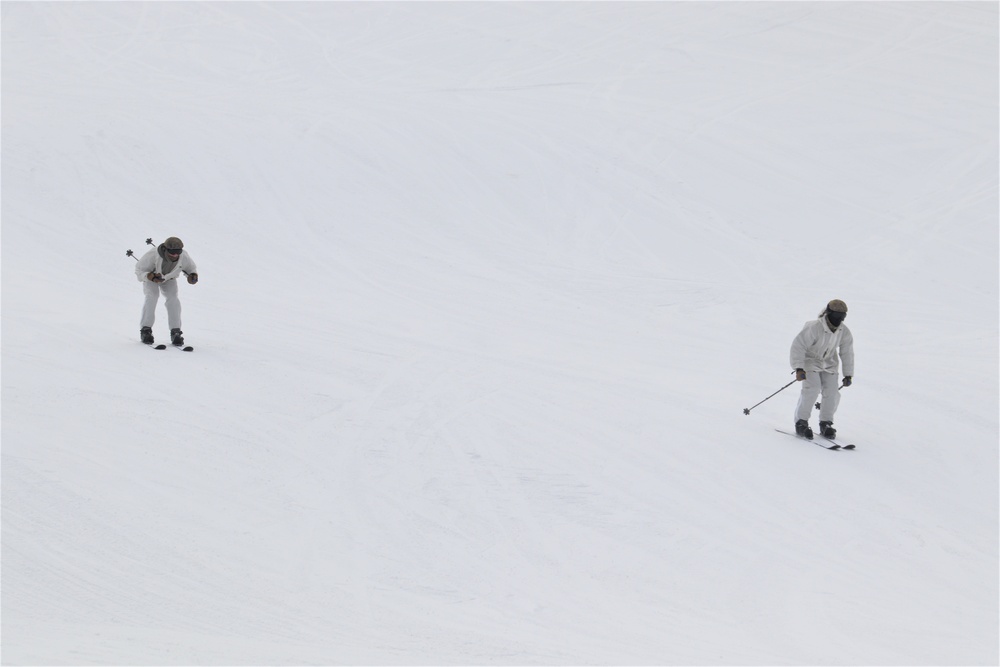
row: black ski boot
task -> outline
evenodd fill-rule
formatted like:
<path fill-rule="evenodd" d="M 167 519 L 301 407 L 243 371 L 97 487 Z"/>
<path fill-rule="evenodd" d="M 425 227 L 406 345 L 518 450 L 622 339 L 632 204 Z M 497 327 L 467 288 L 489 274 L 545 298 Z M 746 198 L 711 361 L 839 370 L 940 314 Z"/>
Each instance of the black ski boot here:
<path fill-rule="evenodd" d="M 154 338 L 152 332 L 151 327 L 141 327 L 140 334 L 141 342 L 148 345 L 154 345 Z"/>
<path fill-rule="evenodd" d="M 833 422 L 827 421 L 820 421 L 819 426 L 820 434 L 824 437 L 831 440 L 836 438 L 837 431 L 833 427 Z"/>
<path fill-rule="evenodd" d="M 175 328 L 170 330 L 171 341 L 172 345 L 179 347 L 184 346 L 184 339 L 182 335 L 183 332 L 179 328 Z"/>
<path fill-rule="evenodd" d="M 796 434 L 807 439 L 812 440 L 814 435 L 812 430 L 807 420 L 801 419 L 795 423 L 795 428 Z"/>

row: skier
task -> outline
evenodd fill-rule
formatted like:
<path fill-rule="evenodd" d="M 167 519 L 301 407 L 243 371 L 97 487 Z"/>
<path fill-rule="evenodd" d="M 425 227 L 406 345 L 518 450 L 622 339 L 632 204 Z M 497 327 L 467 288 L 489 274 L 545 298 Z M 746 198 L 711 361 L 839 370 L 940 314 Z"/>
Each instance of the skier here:
<path fill-rule="evenodd" d="M 155 311 L 160 293 L 164 294 L 172 344 L 179 347 L 184 345 L 181 328 L 181 305 L 178 295 L 178 286 L 175 279 L 183 272 L 187 277 L 188 283 L 193 285 L 198 282 L 197 266 L 187 251 L 183 250 L 184 243 L 178 237 L 169 237 L 160 245 L 144 254 L 137 262 L 135 271 L 138 280 L 143 283 L 145 298 L 141 314 L 141 323 L 140 336 L 143 343 L 150 345 L 154 343 L 152 328 L 155 318 Z"/>
<path fill-rule="evenodd" d="M 795 414 L 795 431 L 799 435 L 812 440 L 813 432 L 808 421 L 815 399 L 822 392 L 819 422 L 820 434 L 830 439 L 837 437 L 832 423 L 839 403 L 838 373 L 841 362 L 844 377 L 843 387 L 851 386 L 854 369 L 853 335 L 844 323 L 848 309 L 844 301 L 837 299 L 830 301 L 817 319 L 806 323 L 791 345 L 790 362 L 796 373 L 796 380 L 803 383 Z"/>

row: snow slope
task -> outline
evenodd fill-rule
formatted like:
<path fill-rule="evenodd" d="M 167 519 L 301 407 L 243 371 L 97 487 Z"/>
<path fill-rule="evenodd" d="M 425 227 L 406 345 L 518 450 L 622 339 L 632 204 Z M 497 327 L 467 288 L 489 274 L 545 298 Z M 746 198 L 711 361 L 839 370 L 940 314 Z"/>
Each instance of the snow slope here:
<path fill-rule="evenodd" d="M 998 664 L 998 3 L 40 3 L 2 3 L 2 662 L 7 664 Z M 796 386 L 744 416 L 741 411 L 788 382 L 790 340 L 832 297 L 846 300 L 857 345 L 857 383 L 845 391 L 836 424 L 859 450 L 833 453 L 773 432 L 790 425 Z M 200 266 L 201 283 L 181 286 L 185 331 L 195 353 L 153 352 L 136 342 L 142 291 L 124 250 L 177 234 Z M 162 303 L 155 335 L 168 333 Z"/>

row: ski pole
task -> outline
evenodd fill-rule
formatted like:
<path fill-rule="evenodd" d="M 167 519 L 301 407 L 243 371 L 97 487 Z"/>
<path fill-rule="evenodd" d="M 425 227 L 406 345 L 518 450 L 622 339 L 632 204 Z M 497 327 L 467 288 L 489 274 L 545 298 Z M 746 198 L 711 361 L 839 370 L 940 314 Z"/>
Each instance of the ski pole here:
<path fill-rule="evenodd" d="M 137 257 L 135 257 L 134 252 L 129 248 L 126 252 L 126 256 L 131 257 L 137 261 L 139 261 Z M 152 238 L 146 238 L 146 244 L 156 246 L 153 242 Z"/>
<path fill-rule="evenodd" d="M 749 415 L 751 410 L 755 408 L 768 400 L 782 391 L 796 382 L 798 380 L 794 380 L 787 384 L 769 396 L 750 408 L 746 408 L 742 411 L 745 415 Z"/>

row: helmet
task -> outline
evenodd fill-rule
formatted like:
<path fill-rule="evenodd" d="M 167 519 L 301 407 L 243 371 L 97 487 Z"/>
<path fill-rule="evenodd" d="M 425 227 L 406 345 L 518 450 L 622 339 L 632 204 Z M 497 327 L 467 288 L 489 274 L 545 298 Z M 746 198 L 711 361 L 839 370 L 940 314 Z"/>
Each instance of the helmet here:
<path fill-rule="evenodd" d="M 178 250 L 183 249 L 184 245 L 181 239 L 177 237 L 168 237 L 164 242 L 164 247 L 168 249 Z"/>
<path fill-rule="evenodd" d="M 824 313 L 831 326 L 835 329 L 843 322 L 847 315 L 847 307 L 846 303 L 838 299 L 834 299 L 829 302 Z"/>

